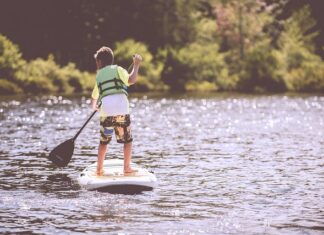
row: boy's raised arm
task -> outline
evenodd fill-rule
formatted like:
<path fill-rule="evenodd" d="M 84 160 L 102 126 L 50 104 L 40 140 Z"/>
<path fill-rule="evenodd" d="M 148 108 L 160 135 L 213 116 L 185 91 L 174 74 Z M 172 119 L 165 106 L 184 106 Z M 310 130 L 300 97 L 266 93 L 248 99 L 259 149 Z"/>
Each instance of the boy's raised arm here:
<path fill-rule="evenodd" d="M 131 85 L 135 83 L 136 83 L 137 78 L 138 74 L 139 67 L 142 60 L 142 57 L 140 55 L 136 54 L 135 54 L 133 58 L 133 64 L 134 62 L 133 68 L 131 72 L 129 77 L 128 84 Z"/>

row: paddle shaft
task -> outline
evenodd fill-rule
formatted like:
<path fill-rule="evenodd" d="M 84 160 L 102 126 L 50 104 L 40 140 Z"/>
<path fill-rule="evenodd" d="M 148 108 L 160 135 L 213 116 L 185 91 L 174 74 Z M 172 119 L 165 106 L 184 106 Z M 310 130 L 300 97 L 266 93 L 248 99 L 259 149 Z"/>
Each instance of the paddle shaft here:
<path fill-rule="evenodd" d="M 96 113 L 97 111 L 96 109 L 87 120 L 81 128 L 73 138 L 72 137 L 73 143 L 75 141 L 84 128 Z"/>

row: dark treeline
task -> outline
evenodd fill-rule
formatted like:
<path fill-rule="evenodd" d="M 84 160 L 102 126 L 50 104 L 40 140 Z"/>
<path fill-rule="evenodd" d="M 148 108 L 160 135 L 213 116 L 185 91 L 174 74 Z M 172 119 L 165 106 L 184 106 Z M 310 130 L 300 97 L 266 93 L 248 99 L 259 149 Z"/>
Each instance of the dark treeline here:
<path fill-rule="evenodd" d="M 135 89 L 140 91 L 169 89 L 176 90 L 208 90 L 212 91 L 235 90 L 248 92 L 253 91 L 324 91 L 323 45 L 323 15 L 321 9 L 321 1 L 313 0 L 125 0 L 69 0 L 65 1 L 49 0 L 0 0 L 0 42 L 0 59 L 7 62 L 0 62 L 0 91 L 10 93 L 22 90 L 34 92 L 81 92 L 90 89 L 93 83 L 92 75 L 77 69 L 95 72 L 94 53 L 101 45 L 111 46 L 115 50 L 117 62 L 126 67 L 131 63 L 131 56 L 135 51 L 145 56 L 142 71 L 142 77 Z M 46 79 L 52 80 L 49 85 Z"/>
<path fill-rule="evenodd" d="M 116 42 L 130 38 L 146 43 L 152 52 L 156 52 L 158 48 L 168 45 L 183 45 L 193 39 L 194 28 L 195 24 L 191 16 L 192 10 L 200 7 L 201 9 L 205 6 L 197 1 L 149 0 L 127 0 L 117 1 L 97 0 L 93 1 L 85 0 L 70 0 L 66 1 L 46 0 L 30 0 L 26 1 L 14 0 L 1 0 L 0 15 L 0 32 L 19 45 L 26 59 L 33 59 L 39 57 L 47 57 L 51 52 L 59 63 L 64 64 L 71 61 L 75 62 L 81 69 L 94 70 L 92 55 L 100 45 L 112 45 Z M 203 10 L 212 10 L 207 8 Z"/>

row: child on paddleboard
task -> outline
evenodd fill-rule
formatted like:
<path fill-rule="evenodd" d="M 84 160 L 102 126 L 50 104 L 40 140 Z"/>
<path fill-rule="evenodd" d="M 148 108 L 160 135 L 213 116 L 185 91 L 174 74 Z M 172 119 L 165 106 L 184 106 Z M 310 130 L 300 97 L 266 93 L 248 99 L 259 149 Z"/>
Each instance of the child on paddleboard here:
<path fill-rule="evenodd" d="M 124 144 L 124 174 L 136 172 L 130 166 L 132 150 L 132 143 L 131 122 L 129 112 L 129 104 L 127 96 L 127 87 L 135 83 L 137 79 L 138 72 L 142 58 L 140 55 L 136 54 L 133 57 L 133 68 L 130 74 L 126 70 L 119 66 L 113 64 L 114 60 L 113 51 L 107 47 L 101 47 L 94 56 L 96 62 L 97 68 L 96 82 L 92 94 L 92 100 L 91 105 L 93 110 L 98 110 L 98 98 L 101 103 L 100 112 L 100 142 L 98 152 L 97 169 L 96 173 L 99 177 L 103 175 L 103 164 L 108 146 L 112 138 L 114 131 L 118 143 Z"/>

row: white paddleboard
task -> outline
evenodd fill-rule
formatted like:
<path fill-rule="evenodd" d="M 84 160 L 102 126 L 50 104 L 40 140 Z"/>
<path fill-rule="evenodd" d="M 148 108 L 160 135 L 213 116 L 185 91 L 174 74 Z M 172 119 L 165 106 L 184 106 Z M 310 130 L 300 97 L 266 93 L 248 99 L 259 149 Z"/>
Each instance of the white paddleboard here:
<path fill-rule="evenodd" d="M 123 168 L 123 160 L 117 159 L 111 159 L 109 160 L 105 160 L 103 167 L 104 173 L 101 177 L 96 175 L 96 169 L 97 163 L 92 164 L 84 169 L 79 175 L 78 180 L 79 184 L 83 187 L 89 190 L 93 190 L 104 191 L 114 193 L 139 193 L 137 192 L 152 190 L 155 186 L 157 182 L 155 175 L 144 168 L 139 167 L 137 164 L 131 163 L 131 167 L 137 171 L 137 172 L 124 175 Z"/>

